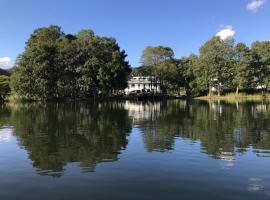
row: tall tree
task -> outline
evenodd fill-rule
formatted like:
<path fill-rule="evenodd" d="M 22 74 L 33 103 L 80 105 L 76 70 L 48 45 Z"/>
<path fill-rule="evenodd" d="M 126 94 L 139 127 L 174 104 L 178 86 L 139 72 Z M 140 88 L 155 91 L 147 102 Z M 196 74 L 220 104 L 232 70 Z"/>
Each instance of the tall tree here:
<path fill-rule="evenodd" d="M 155 77 L 160 81 L 162 90 L 165 91 L 166 89 L 164 86 L 165 81 L 166 71 L 167 70 L 173 66 L 174 57 L 174 53 L 172 49 L 169 47 L 161 46 L 151 47 L 153 46 L 149 46 L 144 49 L 144 50 L 141 57 L 141 61 L 142 65 L 147 67 L 147 68 L 151 69 L 151 75 L 155 76 Z"/>
<path fill-rule="evenodd" d="M 197 88 L 196 83 L 195 70 L 198 63 L 198 58 L 196 55 L 192 54 L 188 57 L 185 57 L 181 58 L 178 62 L 178 84 L 184 88 L 188 97 L 192 95 L 196 95 L 194 94 L 198 92 L 194 90 L 198 89 Z"/>
<path fill-rule="evenodd" d="M 141 63 L 145 66 L 155 66 L 165 61 L 169 61 L 173 60 L 174 54 L 173 50 L 169 47 L 161 46 L 154 47 L 150 46 L 147 46 L 143 51 L 141 58 Z"/>
<path fill-rule="evenodd" d="M 57 92 L 58 92 L 57 96 L 60 97 L 71 97 L 76 98 L 78 94 L 77 76 L 77 70 L 78 66 L 81 62 L 79 49 L 79 45 L 78 45 L 76 36 L 70 34 L 58 40 L 57 45 L 58 50 L 57 55 L 57 63 L 59 71 L 59 76 L 57 82 Z"/>
<path fill-rule="evenodd" d="M 234 50 L 235 56 L 235 60 L 233 72 L 233 82 L 232 80 L 233 85 L 236 89 L 236 93 L 238 96 L 239 90 L 240 89 L 242 89 L 251 87 L 254 80 L 254 72 L 252 63 L 253 59 L 252 58 L 252 54 L 249 48 L 243 43 L 239 43 L 235 46 Z"/>
<path fill-rule="evenodd" d="M 256 76 L 256 80 L 261 88 L 262 88 L 262 92 L 264 93 L 268 90 L 270 78 L 270 41 L 260 41 L 262 42 L 256 41 L 258 42 L 253 43 L 251 49 L 253 54 L 254 64 Z"/>
<path fill-rule="evenodd" d="M 14 71 L 14 80 L 13 82 L 14 88 L 19 95 L 26 98 L 35 99 L 46 99 L 53 98 L 57 96 L 57 81 L 59 73 L 59 70 L 57 62 L 57 46 L 56 41 L 64 35 L 61 30 L 59 26 L 50 26 L 47 28 L 40 28 L 34 31 L 34 32 L 30 37 L 26 44 L 25 52 L 21 55 L 19 57 L 17 61 L 16 68 Z"/>
<path fill-rule="evenodd" d="M 225 86 L 225 85 L 230 83 L 231 76 L 232 72 L 233 54 L 233 47 L 234 41 L 231 39 L 223 40 L 219 37 L 214 37 L 205 43 L 200 49 L 200 59 L 201 63 L 200 76 L 201 78 L 200 83 L 208 87 L 209 89 L 209 95 L 211 95 L 211 90 L 213 86 L 217 86 L 218 95 L 220 95 L 221 90 L 221 86 Z"/>

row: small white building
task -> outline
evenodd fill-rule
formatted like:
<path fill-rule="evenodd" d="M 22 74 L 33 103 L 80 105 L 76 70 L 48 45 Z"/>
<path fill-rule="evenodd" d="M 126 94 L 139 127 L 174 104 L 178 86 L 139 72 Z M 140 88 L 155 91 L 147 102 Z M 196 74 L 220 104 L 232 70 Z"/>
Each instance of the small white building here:
<path fill-rule="evenodd" d="M 133 76 L 128 82 L 128 86 L 125 90 L 125 94 L 133 94 L 150 93 L 159 93 L 161 92 L 160 85 L 160 81 L 158 81 L 155 77 L 151 76 L 144 77 L 142 76 Z"/>

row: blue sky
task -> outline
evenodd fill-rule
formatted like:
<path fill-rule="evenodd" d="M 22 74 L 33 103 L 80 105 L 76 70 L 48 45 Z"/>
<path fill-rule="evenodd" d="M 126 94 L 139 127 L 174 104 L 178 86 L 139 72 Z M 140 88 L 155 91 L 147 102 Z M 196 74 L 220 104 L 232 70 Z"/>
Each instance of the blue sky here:
<path fill-rule="evenodd" d="M 0 67 L 7 66 L 11 66 L 18 55 L 23 52 L 26 41 L 34 29 L 54 24 L 61 26 L 63 31 L 67 33 L 75 34 L 81 29 L 89 28 L 99 35 L 115 37 L 122 49 L 126 50 L 131 66 L 138 66 L 141 54 L 145 46 L 165 45 L 173 48 L 176 58 L 189 55 L 191 53 L 197 53 L 200 46 L 206 41 L 219 32 L 222 37 L 229 35 L 233 35 L 237 42 L 244 42 L 249 45 L 256 40 L 270 40 L 270 0 L 0 0 L 1 9 L 0 16 Z"/>

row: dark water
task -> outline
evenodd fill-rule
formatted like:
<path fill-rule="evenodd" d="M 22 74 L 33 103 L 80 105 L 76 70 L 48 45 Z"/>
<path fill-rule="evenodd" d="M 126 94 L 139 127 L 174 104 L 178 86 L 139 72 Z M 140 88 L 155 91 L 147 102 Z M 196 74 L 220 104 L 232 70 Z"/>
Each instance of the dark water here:
<path fill-rule="evenodd" d="M 15 199 L 24 200 L 63 200 L 76 199 L 83 200 L 132 199 L 136 200 L 149 199 L 209 199 L 270 199 L 270 105 L 262 103 L 250 103 L 234 104 L 173 101 L 149 103 L 129 102 L 87 104 L 22 104 L 4 106 L 0 108 L 0 200 L 11 200 Z"/>

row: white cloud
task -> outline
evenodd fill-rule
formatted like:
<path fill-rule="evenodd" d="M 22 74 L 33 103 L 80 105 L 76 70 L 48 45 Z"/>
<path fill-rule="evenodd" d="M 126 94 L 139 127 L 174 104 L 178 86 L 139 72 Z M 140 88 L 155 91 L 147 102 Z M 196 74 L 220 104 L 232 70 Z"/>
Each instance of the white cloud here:
<path fill-rule="evenodd" d="M 252 0 L 251 2 L 247 4 L 247 9 L 253 12 L 257 12 L 263 5 L 265 2 L 265 0 Z"/>
<path fill-rule="evenodd" d="M 7 57 L 0 57 L 0 68 L 2 68 L 7 69 L 11 67 L 11 58 Z"/>
<path fill-rule="evenodd" d="M 223 28 L 215 35 L 218 36 L 223 40 L 234 37 L 235 33 L 236 33 L 232 26 L 227 26 Z"/>

